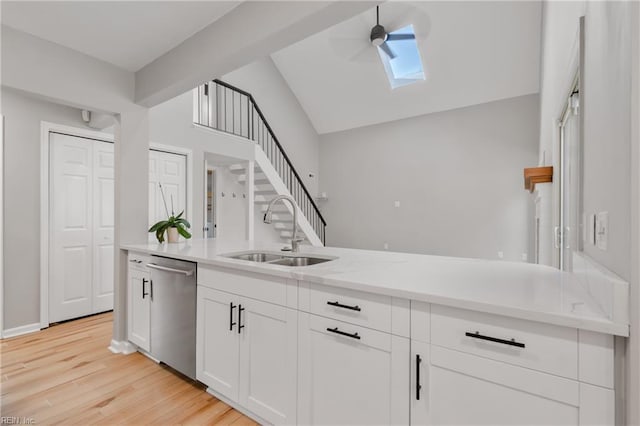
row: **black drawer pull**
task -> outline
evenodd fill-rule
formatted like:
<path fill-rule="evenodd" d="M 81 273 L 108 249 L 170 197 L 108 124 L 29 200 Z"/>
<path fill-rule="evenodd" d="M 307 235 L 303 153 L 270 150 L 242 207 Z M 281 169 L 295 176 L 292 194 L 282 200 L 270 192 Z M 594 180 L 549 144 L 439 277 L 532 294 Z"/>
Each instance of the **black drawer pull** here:
<path fill-rule="evenodd" d="M 483 340 L 499 343 L 507 345 L 514 346 L 521 348 L 525 348 L 525 344 L 518 342 L 514 339 L 509 340 L 503 339 L 482 335 L 477 331 L 475 333 L 467 332 L 466 331 L 465 336 L 478 339 Z"/>
<path fill-rule="evenodd" d="M 231 331 L 233 330 L 233 326 L 237 324 L 233 321 L 233 311 L 237 306 L 234 305 L 233 302 L 230 302 L 230 307 L 229 326 L 229 330 Z"/>
<path fill-rule="evenodd" d="M 420 365 L 422 361 L 422 360 L 419 354 L 417 354 L 416 357 L 416 400 L 420 400 L 421 383 L 420 382 Z"/>
<path fill-rule="evenodd" d="M 358 305 L 354 306 L 345 305 L 340 303 L 337 301 L 333 302 L 327 301 L 327 305 L 330 305 L 336 307 L 347 309 L 355 311 L 361 311 L 361 309 Z"/>
<path fill-rule="evenodd" d="M 326 329 L 327 331 L 341 335 L 359 340 L 361 339 L 357 332 L 352 334 L 342 331 L 339 330 L 338 327 L 334 327 L 336 328 L 328 328 Z"/>
<path fill-rule="evenodd" d="M 242 329 L 245 327 L 242 323 L 242 312 L 246 309 L 244 308 L 243 308 L 241 304 L 239 304 L 238 308 L 238 334 L 240 334 Z"/>
<path fill-rule="evenodd" d="M 142 281 L 142 297 L 144 300 L 145 296 L 149 295 L 149 293 L 146 293 L 145 290 L 145 284 L 150 281 L 145 278 L 143 278 Z"/>

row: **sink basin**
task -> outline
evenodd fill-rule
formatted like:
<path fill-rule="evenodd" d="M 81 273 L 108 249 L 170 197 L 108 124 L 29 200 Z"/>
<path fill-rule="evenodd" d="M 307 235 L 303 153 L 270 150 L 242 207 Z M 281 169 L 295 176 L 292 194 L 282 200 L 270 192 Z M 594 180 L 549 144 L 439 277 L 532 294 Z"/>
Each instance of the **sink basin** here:
<path fill-rule="evenodd" d="M 242 253 L 235 253 L 223 255 L 224 256 L 233 259 L 284 266 L 298 267 L 305 266 L 309 266 L 330 261 L 336 259 L 331 257 L 312 257 L 306 256 L 286 255 L 269 252 L 246 252 Z"/>
<path fill-rule="evenodd" d="M 326 262 L 334 259 L 317 258 L 311 257 L 283 257 L 282 259 L 269 262 L 271 264 L 287 266 L 308 266 Z"/>
<path fill-rule="evenodd" d="M 230 258 L 234 259 L 250 261 L 263 263 L 281 259 L 283 257 L 280 255 L 261 252 L 255 252 L 253 253 L 247 253 L 229 256 Z"/>

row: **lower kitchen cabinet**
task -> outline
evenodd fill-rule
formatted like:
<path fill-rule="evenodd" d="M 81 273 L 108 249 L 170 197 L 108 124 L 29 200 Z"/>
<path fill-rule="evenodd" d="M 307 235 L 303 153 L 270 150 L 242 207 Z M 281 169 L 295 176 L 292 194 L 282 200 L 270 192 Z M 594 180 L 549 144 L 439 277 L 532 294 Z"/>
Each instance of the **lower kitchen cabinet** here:
<path fill-rule="evenodd" d="M 128 269 L 128 339 L 140 348 L 148 352 L 150 351 L 150 285 L 150 276 L 148 272 L 131 267 Z"/>
<path fill-rule="evenodd" d="M 197 328 L 197 378 L 213 390 L 270 423 L 277 424 L 296 424 L 297 311 L 285 307 L 231 294 L 198 285 Z"/>
<path fill-rule="evenodd" d="M 409 419 L 409 365 L 407 361 L 410 355 L 409 339 L 335 320 L 301 312 L 299 318 L 298 423 L 309 425 L 346 424 L 409 424 Z"/>
<path fill-rule="evenodd" d="M 614 390 L 583 384 L 572 380 L 469 354 L 419 342 L 412 342 L 411 425 L 471 424 L 478 425 L 614 425 Z"/>

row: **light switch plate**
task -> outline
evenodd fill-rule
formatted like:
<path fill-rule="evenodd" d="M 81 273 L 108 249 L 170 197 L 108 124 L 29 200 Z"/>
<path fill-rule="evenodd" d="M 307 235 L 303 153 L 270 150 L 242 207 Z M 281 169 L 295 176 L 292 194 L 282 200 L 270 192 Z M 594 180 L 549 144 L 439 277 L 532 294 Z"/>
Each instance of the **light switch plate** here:
<path fill-rule="evenodd" d="M 596 235 L 596 244 L 599 249 L 607 251 L 609 230 L 608 221 L 608 212 L 600 212 L 597 214 Z"/>

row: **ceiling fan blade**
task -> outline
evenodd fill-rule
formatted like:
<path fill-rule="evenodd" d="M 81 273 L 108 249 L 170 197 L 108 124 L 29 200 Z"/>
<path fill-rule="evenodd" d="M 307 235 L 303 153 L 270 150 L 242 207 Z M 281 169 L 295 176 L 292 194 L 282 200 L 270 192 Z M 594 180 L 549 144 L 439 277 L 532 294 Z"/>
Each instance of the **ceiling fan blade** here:
<path fill-rule="evenodd" d="M 379 47 L 390 59 L 394 59 L 396 56 L 391 49 L 387 43 L 385 42 L 386 43 L 382 43 Z"/>
<path fill-rule="evenodd" d="M 413 34 L 388 34 L 387 41 L 407 40 L 415 39 L 415 35 Z"/>

